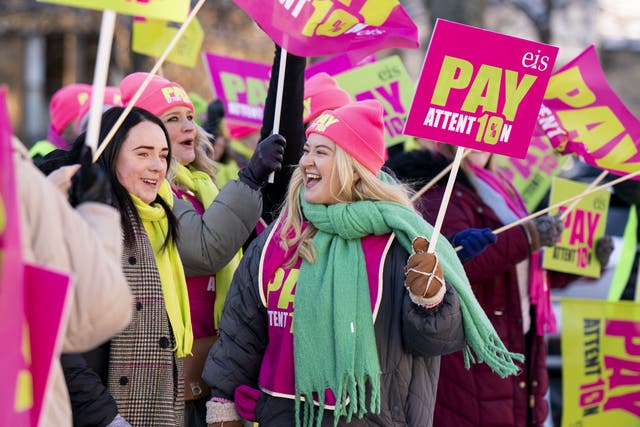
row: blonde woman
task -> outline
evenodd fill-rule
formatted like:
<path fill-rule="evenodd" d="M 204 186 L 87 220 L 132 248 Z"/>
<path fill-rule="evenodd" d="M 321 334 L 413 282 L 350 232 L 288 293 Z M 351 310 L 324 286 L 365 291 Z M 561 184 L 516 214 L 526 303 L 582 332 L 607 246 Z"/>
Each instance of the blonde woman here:
<path fill-rule="evenodd" d="M 305 425 L 340 425 L 431 426 L 439 368 L 439 356 L 467 347 L 467 354 L 487 363 L 502 376 L 517 372 L 513 359 L 518 357 L 505 350 L 474 298 L 456 253 L 444 238 L 439 239 L 437 254 L 425 253 L 433 229 L 412 209 L 406 189 L 381 171 L 385 154 L 381 103 L 369 100 L 350 104 L 322 114 L 307 128 L 303 155 L 291 179 L 286 201 L 278 219 L 250 245 L 235 275 L 220 324 L 220 337 L 207 357 L 203 377 L 212 389 L 212 398 L 207 404 L 207 421 L 210 426 L 240 425 L 242 419 L 258 421 L 261 427 Z"/>

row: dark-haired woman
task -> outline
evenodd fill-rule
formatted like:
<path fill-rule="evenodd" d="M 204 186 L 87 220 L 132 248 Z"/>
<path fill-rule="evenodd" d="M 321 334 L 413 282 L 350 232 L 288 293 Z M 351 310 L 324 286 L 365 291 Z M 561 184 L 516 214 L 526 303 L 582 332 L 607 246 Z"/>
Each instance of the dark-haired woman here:
<path fill-rule="evenodd" d="M 146 110 L 134 107 L 127 116 L 98 161 L 110 173 L 114 203 L 121 213 L 124 243 L 122 265 L 135 299 L 135 308 L 132 321 L 126 329 L 111 340 L 109 349 L 89 362 L 99 371 L 116 403 L 120 415 L 133 426 L 183 426 L 184 404 L 184 357 L 191 353 L 193 336 L 184 270 L 214 272 L 221 267 L 233 256 L 257 221 L 258 214 L 244 214 L 241 207 L 250 204 L 260 205 L 260 194 L 256 191 L 255 199 L 237 200 L 231 197 L 212 203 L 201 217 L 190 204 L 175 198 L 165 177 L 171 160 L 171 146 L 168 133 L 161 120 Z M 100 140 L 104 138 L 123 112 L 123 108 L 115 107 L 103 114 Z M 218 219 L 226 215 L 227 221 L 222 223 Z M 178 222 L 182 238 L 178 239 Z"/>

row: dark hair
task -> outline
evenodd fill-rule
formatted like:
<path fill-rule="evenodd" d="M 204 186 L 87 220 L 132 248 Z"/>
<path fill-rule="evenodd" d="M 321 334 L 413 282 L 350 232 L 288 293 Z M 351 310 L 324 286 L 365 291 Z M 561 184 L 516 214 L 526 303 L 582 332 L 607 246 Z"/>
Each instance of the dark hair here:
<path fill-rule="evenodd" d="M 141 122 L 148 121 L 158 125 L 164 133 L 169 151 L 167 158 L 167 166 L 171 160 L 171 146 L 168 132 L 160 119 L 146 110 L 134 106 L 128 114 L 97 161 L 109 173 L 113 195 L 114 205 L 120 211 L 125 245 L 132 248 L 134 241 L 134 223 L 141 224 L 141 219 L 128 192 L 118 180 L 116 172 L 116 162 L 123 143 L 127 137 L 130 130 Z M 168 232 L 163 244 L 163 248 L 173 242 L 177 242 L 178 234 L 178 222 L 170 207 L 158 194 L 153 202 L 160 204 L 165 211 L 168 222 Z M 124 111 L 124 107 L 112 107 L 103 114 L 101 122 L 99 141 L 103 141 L 106 136 Z M 80 136 L 84 142 L 85 133 Z"/>

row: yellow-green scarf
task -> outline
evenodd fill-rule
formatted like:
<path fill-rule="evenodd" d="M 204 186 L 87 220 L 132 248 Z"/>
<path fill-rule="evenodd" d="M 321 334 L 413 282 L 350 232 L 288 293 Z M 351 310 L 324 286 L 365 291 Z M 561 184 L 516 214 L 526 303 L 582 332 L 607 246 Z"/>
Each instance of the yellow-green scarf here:
<path fill-rule="evenodd" d="M 203 206 L 205 210 L 209 207 L 219 192 L 219 191 L 209 176 L 205 173 L 179 164 L 175 177 L 176 181 L 189 189 Z M 242 255 L 242 250 L 239 250 L 229 263 L 216 273 L 216 296 L 214 304 L 214 326 L 217 330 L 220 319 L 223 307 L 233 276 L 240 262 Z"/>
<path fill-rule="evenodd" d="M 219 192 L 208 174 L 183 165 L 178 165 L 178 168 L 176 172 L 175 180 L 190 190 L 200 202 L 206 210 L 213 201 Z"/>
<path fill-rule="evenodd" d="M 162 247 L 168 232 L 168 221 L 164 209 L 157 203 L 149 204 L 145 203 L 136 196 L 130 194 L 151 244 L 154 254 L 162 287 L 164 300 L 168 316 L 176 342 L 176 352 L 178 357 L 184 357 L 191 354 L 193 339 L 188 295 L 183 267 L 175 242 L 163 248 Z M 159 195 L 171 208 L 173 205 L 173 195 L 169 184 L 166 180 L 161 183 Z"/>
<path fill-rule="evenodd" d="M 239 174 L 239 169 L 238 165 L 235 161 L 231 161 L 228 163 L 218 163 L 217 166 L 218 171 L 216 175 L 216 180 L 219 188 L 223 188 L 225 184 L 232 180 L 237 179 Z"/>

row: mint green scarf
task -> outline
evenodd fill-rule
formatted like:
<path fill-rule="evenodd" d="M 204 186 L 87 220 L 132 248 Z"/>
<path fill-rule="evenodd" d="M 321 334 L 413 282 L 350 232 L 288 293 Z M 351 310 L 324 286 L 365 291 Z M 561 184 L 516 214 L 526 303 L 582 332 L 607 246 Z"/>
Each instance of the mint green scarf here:
<path fill-rule="evenodd" d="M 304 217 L 319 230 L 312 240 L 317 248 L 317 257 L 313 265 L 303 260 L 296 289 L 294 327 L 294 357 L 296 384 L 296 420 L 300 419 L 300 398 L 305 397 L 303 425 L 313 425 L 313 402 L 311 396 L 316 392 L 322 406 L 324 402 L 324 390 L 330 388 L 336 397 L 335 424 L 340 416 L 346 416 L 349 422 L 353 414 L 362 417 L 367 411 L 365 400 L 365 383 L 369 381 L 372 391 L 368 412 L 380 413 L 380 371 L 370 303 L 369 289 L 363 252 L 359 240 L 370 234 L 379 235 L 394 232 L 402 246 L 411 254 L 413 238 L 417 236 L 431 237 L 434 228 L 410 208 L 394 202 L 380 201 L 365 201 L 327 205 L 305 203 L 302 190 L 300 196 Z M 515 374 L 519 371 L 514 361 L 524 361 L 523 355 L 509 352 L 504 346 L 486 315 L 474 296 L 467 277 L 454 249 L 442 235 L 438 240 L 436 252 L 443 265 L 446 280 L 456 289 L 459 296 L 467 345 L 464 350 L 465 364 L 485 362 L 501 377 Z M 322 414 L 321 410 L 316 425 L 320 425 Z M 351 402 L 346 404 L 347 395 Z"/>

